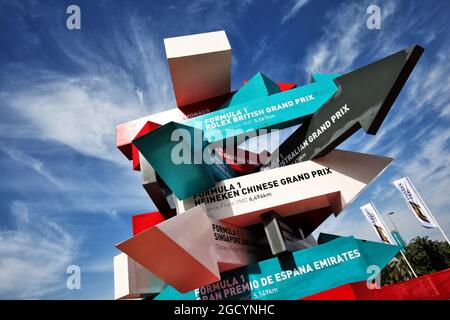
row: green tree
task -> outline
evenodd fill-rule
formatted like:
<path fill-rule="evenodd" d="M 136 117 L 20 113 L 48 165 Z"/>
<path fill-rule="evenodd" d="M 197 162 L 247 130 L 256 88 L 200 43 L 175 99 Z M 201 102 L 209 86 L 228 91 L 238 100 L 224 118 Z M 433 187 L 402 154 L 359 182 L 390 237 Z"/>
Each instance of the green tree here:
<path fill-rule="evenodd" d="M 405 249 L 405 254 L 416 274 L 419 276 L 439 271 L 450 268 L 450 246 L 446 243 L 448 242 L 431 240 L 427 237 L 416 237 L 409 242 Z M 413 276 L 402 256 L 399 254 L 396 258 L 391 261 L 383 270 L 381 274 L 381 284 L 384 285 L 405 281 L 412 278 Z"/>
<path fill-rule="evenodd" d="M 412 278 L 413 275 L 408 266 L 405 262 L 400 253 L 382 270 L 381 277 L 381 285 L 386 285 L 406 281 Z"/>
<path fill-rule="evenodd" d="M 406 256 L 418 276 L 443 270 L 450 267 L 450 247 L 446 242 L 442 241 L 431 240 L 427 237 L 416 237 L 410 241 L 406 248 Z"/>

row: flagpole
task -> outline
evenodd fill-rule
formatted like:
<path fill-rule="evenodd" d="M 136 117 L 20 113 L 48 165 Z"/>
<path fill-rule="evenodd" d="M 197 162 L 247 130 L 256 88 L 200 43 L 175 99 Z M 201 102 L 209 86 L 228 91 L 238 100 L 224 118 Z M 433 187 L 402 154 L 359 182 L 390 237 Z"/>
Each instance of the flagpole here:
<path fill-rule="evenodd" d="M 417 274 L 416 274 L 403 251 L 403 249 L 401 249 L 400 252 L 402 255 L 409 268 L 413 274 L 416 279 L 418 277 Z M 390 221 L 394 228 L 394 231 L 395 229 L 400 237 L 401 237 L 401 235 L 399 231 L 394 223 L 392 218 L 389 216 L 394 213 L 392 212 L 387 214 Z"/>
<path fill-rule="evenodd" d="M 405 261 L 415 278 L 417 278 L 417 275 L 415 271 L 414 270 L 406 257 L 406 256 L 403 252 L 403 248 L 400 252 L 405 260 Z M 395 221 L 391 218 L 391 214 L 395 214 L 393 212 L 389 212 L 388 215 L 389 220 L 392 224 L 394 226 L 394 230 L 397 231 L 398 235 L 401 237 L 400 231 L 398 231 L 397 227 L 394 222 Z"/>
<path fill-rule="evenodd" d="M 423 200 L 421 196 L 418 192 L 413 184 L 409 178 L 410 177 L 406 177 L 410 185 L 414 190 L 417 196 L 418 196 L 422 203 L 425 207 L 432 218 L 437 227 L 447 242 L 450 247 L 450 242 L 446 235 L 433 215 L 431 211 Z"/>
<path fill-rule="evenodd" d="M 419 277 L 417 275 L 410 264 L 405 255 L 403 251 L 404 250 L 400 250 L 400 252 L 402 255 L 409 268 L 413 274 L 415 278 Z"/>

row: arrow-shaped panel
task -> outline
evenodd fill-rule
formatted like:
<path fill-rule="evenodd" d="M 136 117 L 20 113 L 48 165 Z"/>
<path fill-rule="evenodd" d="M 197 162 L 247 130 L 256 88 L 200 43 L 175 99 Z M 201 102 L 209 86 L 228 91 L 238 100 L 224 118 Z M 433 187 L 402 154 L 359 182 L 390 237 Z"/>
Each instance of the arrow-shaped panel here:
<path fill-rule="evenodd" d="M 159 300 L 294 300 L 349 283 L 367 280 L 368 276 L 367 269 L 370 265 L 376 265 L 381 269 L 400 251 L 400 247 L 381 243 L 361 240 L 350 237 L 338 237 L 330 242 L 307 249 L 296 251 L 289 261 L 274 258 L 263 261 L 241 268 L 222 273 L 220 281 L 184 294 L 169 285 L 154 299 Z"/>
<path fill-rule="evenodd" d="M 218 182 L 211 188 L 192 197 L 177 202 L 177 211 L 180 213 L 204 202 L 209 216 L 234 225 L 245 226 L 261 222 L 260 215 L 272 209 L 282 217 L 294 216 L 303 213 L 307 214 L 315 210 L 321 210 L 321 219 L 314 223 L 319 224 L 332 213 L 338 214 L 349 203 L 372 181 L 383 171 L 392 160 L 392 158 L 340 150 L 334 150 L 326 156 L 313 160 L 251 174 Z"/>
<path fill-rule="evenodd" d="M 248 231 L 234 226 L 211 219 L 206 215 L 206 208 L 202 205 L 191 209 L 182 214 L 162 222 L 153 227 L 146 230 L 115 246 L 140 264 L 183 293 L 213 282 L 220 280 L 220 272 L 247 265 L 269 250 L 267 246 L 261 248 L 253 243 L 254 239 Z"/>
<path fill-rule="evenodd" d="M 383 121 L 388 113 L 424 50 L 421 46 L 415 45 L 335 79 L 338 90 L 331 99 L 324 104 L 314 115 L 281 144 L 278 151 L 273 152 L 273 156 L 278 156 L 279 160 L 273 159 L 271 166 L 283 166 L 296 162 L 305 161 L 325 155 L 362 127 L 368 134 L 376 134 Z M 323 79 L 320 75 L 316 75 L 315 80 Z"/>

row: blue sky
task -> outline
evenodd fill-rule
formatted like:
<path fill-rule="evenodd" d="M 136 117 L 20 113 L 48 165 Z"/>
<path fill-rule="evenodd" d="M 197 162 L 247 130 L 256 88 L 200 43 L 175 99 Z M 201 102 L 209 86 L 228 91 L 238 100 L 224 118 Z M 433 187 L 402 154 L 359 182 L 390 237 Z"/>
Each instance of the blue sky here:
<path fill-rule="evenodd" d="M 444 229 L 450 232 L 449 204 L 450 172 L 450 68 L 449 1 L 327 1 L 323 0 L 271 1 L 184 1 L 161 4 L 147 1 L 3 1 L 0 5 L 0 248 L 0 298 L 77 299 L 111 299 L 113 295 L 112 257 L 119 252 L 113 246 L 131 235 L 131 215 L 155 210 L 140 183 L 139 173 L 131 171 L 131 165 L 115 147 L 115 124 L 174 107 L 175 103 L 162 38 L 225 29 L 233 50 L 232 86 L 236 89 L 258 71 L 277 81 L 307 83 L 311 72 L 344 73 L 416 43 L 425 47 L 425 52 L 377 136 L 369 136 L 360 131 L 339 147 L 345 149 L 396 157 L 391 167 L 337 218 L 331 216 L 318 230 L 376 240 L 376 236 L 359 211 L 359 206 L 372 200 L 385 218 L 388 211 L 396 211 L 395 222 L 406 240 L 420 234 L 442 240 L 438 231 L 421 228 L 390 181 L 405 175 L 409 176 Z M 66 290 L 66 267 L 72 264 L 80 265 L 82 273 L 81 290 Z M 66 28 L 66 9 L 72 3 L 81 7 L 81 30 L 71 31 Z M 381 30 L 369 30 L 366 26 L 368 4 L 378 4 L 382 11 Z"/>

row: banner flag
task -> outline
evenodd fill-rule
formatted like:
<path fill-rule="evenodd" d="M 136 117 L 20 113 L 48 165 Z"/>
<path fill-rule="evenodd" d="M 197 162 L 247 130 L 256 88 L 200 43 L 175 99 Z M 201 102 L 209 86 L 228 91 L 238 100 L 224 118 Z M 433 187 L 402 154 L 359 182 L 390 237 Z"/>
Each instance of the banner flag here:
<path fill-rule="evenodd" d="M 220 281 L 208 285 L 186 293 L 181 293 L 171 286 L 166 287 L 155 299 L 160 300 L 294 300 L 322 291 L 337 287 L 344 284 L 366 280 L 369 275 L 367 268 L 371 265 L 377 265 L 381 269 L 399 252 L 400 247 L 381 243 L 356 239 L 351 237 L 340 237 L 321 245 L 295 252 L 287 259 L 276 257 L 222 273 Z"/>
<path fill-rule="evenodd" d="M 362 212 L 368 221 L 372 226 L 381 241 L 391 244 L 396 245 L 396 243 L 391 234 L 389 230 L 386 226 L 379 213 L 376 209 L 374 205 L 370 202 L 360 207 Z"/>
<path fill-rule="evenodd" d="M 427 208 L 419 194 L 407 176 L 392 182 L 403 196 L 409 207 L 415 216 L 419 221 L 423 227 L 428 228 L 435 228 L 437 227 L 428 208 Z"/>

